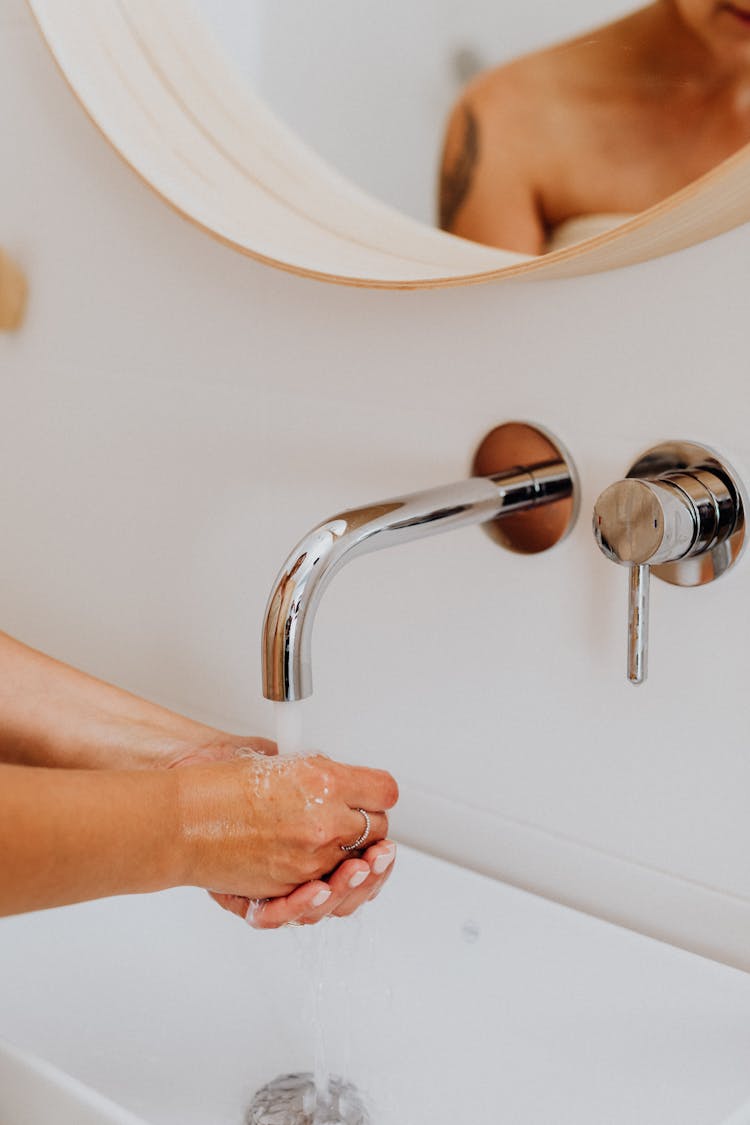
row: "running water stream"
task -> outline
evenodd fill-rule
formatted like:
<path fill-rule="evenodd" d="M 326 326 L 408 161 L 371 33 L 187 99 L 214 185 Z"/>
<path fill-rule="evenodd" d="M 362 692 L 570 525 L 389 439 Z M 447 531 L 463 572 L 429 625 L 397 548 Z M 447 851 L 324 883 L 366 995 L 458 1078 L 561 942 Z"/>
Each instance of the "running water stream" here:
<path fill-rule="evenodd" d="M 303 733 L 303 704 L 299 702 L 275 702 L 273 706 L 274 714 L 276 739 L 280 756 L 300 755 L 304 752 Z"/>
<path fill-rule="evenodd" d="M 313 1033 L 313 1072 L 281 1075 L 256 1092 L 246 1118 L 247 1125 L 369 1125 L 370 1118 L 360 1095 L 352 1084 L 330 1073 L 325 1028 L 325 972 L 329 956 L 326 919 L 313 926 L 303 927 L 296 932 L 309 992 Z M 277 743 L 280 756 L 288 757 L 304 753 L 302 704 L 298 703 L 280 702 L 274 704 Z"/>

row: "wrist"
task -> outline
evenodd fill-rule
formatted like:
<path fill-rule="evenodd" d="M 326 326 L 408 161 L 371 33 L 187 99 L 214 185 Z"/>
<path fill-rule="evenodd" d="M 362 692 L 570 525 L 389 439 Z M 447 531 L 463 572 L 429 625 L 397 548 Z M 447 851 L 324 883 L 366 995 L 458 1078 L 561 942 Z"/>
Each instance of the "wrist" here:
<path fill-rule="evenodd" d="M 156 769 L 128 771 L 129 776 L 141 783 L 145 783 L 144 796 L 147 805 L 148 819 L 156 818 L 155 831 L 151 853 L 153 864 L 151 875 L 153 881 L 148 890 L 164 890 L 189 884 L 185 842 L 183 837 L 180 790 L 178 777 L 170 771 Z"/>
<path fill-rule="evenodd" d="M 106 741 L 106 761 L 116 759 L 120 764 L 120 768 L 135 769 L 168 769 L 187 762 L 194 757 L 212 752 L 212 747 L 221 745 L 225 737 L 218 731 L 201 723 L 171 712 L 154 707 L 151 714 L 146 717 L 116 717 L 102 732 Z"/>
<path fill-rule="evenodd" d="M 176 816 L 175 821 L 175 872 L 180 885 L 210 887 L 210 875 L 212 868 L 212 854 L 218 839 L 228 831 L 226 813 L 222 814 L 221 807 L 223 803 L 216 791 L 217 769 L 215 765 L 195 763 L 164 771 L 173 781 Z"/>

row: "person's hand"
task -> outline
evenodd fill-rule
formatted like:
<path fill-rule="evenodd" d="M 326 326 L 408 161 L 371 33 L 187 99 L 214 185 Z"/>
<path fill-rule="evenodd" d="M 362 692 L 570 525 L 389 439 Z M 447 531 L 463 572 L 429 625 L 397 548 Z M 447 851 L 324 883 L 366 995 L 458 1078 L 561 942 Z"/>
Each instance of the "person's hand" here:
<path fill-rule="evenodd" d="M 385 839 L 370 847 L 358 858 L 344 860 L 334 872 L 324 880 L 312 881 L 299 887 L 289 895 L 261 900 L 251 900 L 242 896 L 211 893 L 211 897 L 224 909 L 239 916 L 255 929 L 276 929 L 286 925 L 308 925 L 316 923 L 329 916 L 348 916 L 368 901 L 377 897 L 391 873 L 396 853 L 396 842 Z"/>
<path fill-rule="evenodd" d="M 257 929 L 273 929 L 292 924 L 311 924 L 329 915 L 346 916 L 379 894 L 390 875 L 396 850 L 395 842 L 386 839 L 370 846 L 356 858 L 342 859 L 338 867 L 324 880 L 316 880 L 302 884 L 289 894 L 261 900 L 252 900 L 245 896 L 209 892 L 214 900 L 224 909 L 239 916 Z M 251 751 L 271 757 L 278 754 L 277 744 L 266 738 L 230 735 L 216 732 L 215 736 L 205 737 L 204 732 L 195 732 L 199 735 L 191 747 L 183 746 L 164 763 L 172 768 L 214 761 L 230 761 Z"/>
<path fill-rule="evenodd" d="M 237 913 L 248 913 L 247 900 L 285 900 L 262 903 L 251 910 L 250 920 L 260 928 L 270 928 L 293 921 L 315 921 L 329 913 L 347 914 L 381 889 L 395 853 L 392 842 L 379 844 L 387 838 L 387 810 L 395 804 L 398 792 L 394 779 L 383 771 L 341 765 L 321 756 L 278 758 L 259 753 L 225 764 L 202 760 L 179 763 L 183 834 L 189 848 L 189 868 L 184 881 L 209 888 L 221 904 Z M 344 857 L 340 847 L 357 839 L 362 829 L 361 807 L 369 811 L 371 826 L 366 857 Z"/>
<path fill-rule="evenodd" d="M 212 762 L 228 762 L 240 757 L 247 757 L 253 754 L 274 757 L 278 756 L 278 744 L 270 739 L 257 736 L 235 735 L 196 724 L 194 729 L 185 734 L 179 742 L 165 746 L 157 763 L 164 768 L 175 768 Z"/>

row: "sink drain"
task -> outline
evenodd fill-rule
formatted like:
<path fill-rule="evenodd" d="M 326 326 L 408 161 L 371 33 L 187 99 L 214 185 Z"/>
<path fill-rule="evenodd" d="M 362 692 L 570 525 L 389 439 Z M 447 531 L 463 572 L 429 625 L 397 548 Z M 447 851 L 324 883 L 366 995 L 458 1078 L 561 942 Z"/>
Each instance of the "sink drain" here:
<path fill-rule="evenodd" d="M 246 1115 L 246 1125 L 370 1125 L 370 1119 L 360 1094 L 353 1085 L 336 1076 L 330 1076 L 327 1094 L 316 1091 L 313 1075 L 308 1072 L 280 1076 L 257 1091 Z"/>

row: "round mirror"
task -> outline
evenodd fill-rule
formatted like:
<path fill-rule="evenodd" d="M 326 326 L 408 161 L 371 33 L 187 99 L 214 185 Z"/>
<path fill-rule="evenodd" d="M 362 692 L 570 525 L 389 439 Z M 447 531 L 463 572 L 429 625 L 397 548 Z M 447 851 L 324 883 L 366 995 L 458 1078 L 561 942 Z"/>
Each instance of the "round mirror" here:
<path fill-rule="evenodd" d="M 452 109 L 467 85 L 479 75 L 548 44 L 565 40 L 625 13 L 624 0 L 526 0 L 522 3 L 481 0 L 411 0 L 407 8 L 393 0 L 377 3 L 354 0 L 326 0 L 316 5 L 294 0 L 194 0 L 209 27 L 250 86 L 278 116 L 330 164 L 371 194 L 423 223 L 434 224 L 438 217 L 438 175 L 445 130 Z"/>
<path fill-rule="evenodd" d="M 564 276 L 612 268 L 681 248 L 750 219 L 750 0 L 659 0 L 637 11 L 616 0 L 526 0 L 525 4 L 415 0 L 409 7 L 338 0 L 316 5 L 276 0 L 81 0 L 73 5 L 31 0 L 38 22 L 72 87 L 100 128 L 143 178 L 187 216 L 242 251 L 296 271 L 350 283 L 406 287 L 447 284 L 517 275 Z"/>

